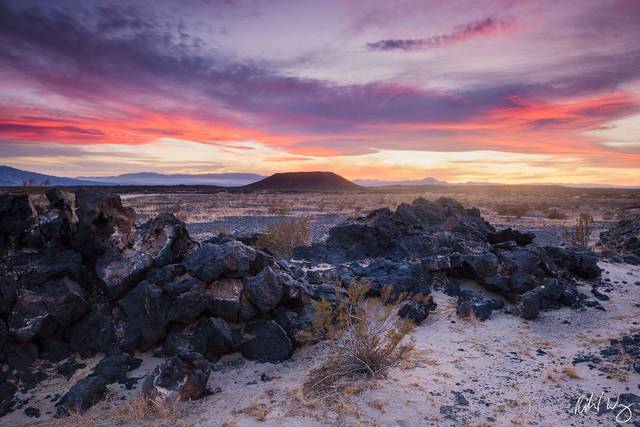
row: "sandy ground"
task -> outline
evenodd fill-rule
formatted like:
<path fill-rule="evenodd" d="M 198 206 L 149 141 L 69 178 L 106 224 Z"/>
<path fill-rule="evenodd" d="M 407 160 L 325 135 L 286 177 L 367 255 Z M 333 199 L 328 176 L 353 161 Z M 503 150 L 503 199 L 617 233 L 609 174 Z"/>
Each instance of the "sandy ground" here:
<path fill-rule="evenodd" d="M 627 417 L 623 407 L 607 411 L 603 402 L 600 413 L 594 409 L 584 414 L 574 414 L 575 402 L 583 395 L 595 394 L 595 400 L 603 393 L 614 401 L 620 393 L 640 393 L 640 374 L 627 372 L 627 376 L 609 375 L 582 362 L 566 372 L 576 354 L 596 354 L 614 338 L 640 330 L 640 286 L 633 283 L 640 280 L 640 267 L 601 263 L 605 278 L 610 278 L 610 300 L 602 303 L 606 310 L 566 308 L 542 313 L 538 320 L 527 321 L 503 312 L 495 313 L 485 323 L 460 320 L 455 314 L 454 300 L 437 291 L 434 296 L 440 307 L 415 331 L 416 350 L 410 362 L 392 370 L 386 379 L 359 383 L 333 403 L 303 397 L 301 387 L 309 370 L 321 363 L 327 352 L 322 345 L 301 349 L 287 362 L 275 365 L 249 362 L 236 355 L 226 356 L 216 367 L 210 378 L 209 387 L 214 393 L 199 401 L 187 404 L 184 416 L 170 425 L 223 426 L 311 426 L 316 425 L 437 426 L 501 426 L 505 425 L 574 426 L 615 425 L 616 415 L 621 421 Z M 88 365 L 69 381 L 59 378 L 40 385 L 28 405 L 38 407 L 43 414 L 37 425 L 54 409 L 49 396 L 64 392 L 74 381 L 83 377 L 100 358 L 82 361 Z M 130 392 L 121 384 L 111 385 L 108 398 L 87 412 L 87 416 L 96 419 L 124 402 L 123 397 L 137 394 L 142 381 Z M 147 355 L 139 355 L 145 362 L 129 376 L 142 378 L 162 360 Z M 23 425 L 36 420 L 27 418 L 21 409 L 0 420 L 0 425 Z M 631 408 L 635 417 L 640 417 L 640 407 Z M 580 290 L 589 295 L 591 289 L 586 286 Z"/>

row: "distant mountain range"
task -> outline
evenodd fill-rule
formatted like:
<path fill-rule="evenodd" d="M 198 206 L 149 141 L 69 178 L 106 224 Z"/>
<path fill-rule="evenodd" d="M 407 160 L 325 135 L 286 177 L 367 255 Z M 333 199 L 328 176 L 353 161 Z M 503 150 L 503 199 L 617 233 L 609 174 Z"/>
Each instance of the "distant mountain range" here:
<path fill-rule="evenodd" d="M 197 174 L 164 174 L 149 172 L 143 172 L 139 173 L 130 173 L 113 176 L 99 177 L 79 177 L 77 179 L 95 181 L 111 185 L 207 185 L 212 185 L 228 187 L 238 187 L 253 183 L 265 178 L 265 176 L 251 173 L 219 173 Z"/>
<path fill-rule="evenodd" d="M 0 186 L 15 186 L 32 185 L 30 186 L 45 185 L 72 186 L 83 186 L 106 185 L 99 182 L 72 178 L 60 177 L 33 172 L 25 171 L 7 166 L 0 166 Z"/>
<path fill-rule="evenodd" d="M 170 174 L 163 174 L 150 172 L 130 173 L 112 176 L 68 178 L 38 173 L 0 165 L 0 186 L 48 185 L 69 186 L 116 186 L 120 185 L 141 186 L 205 185 L 224 187 L 234 187 L 250 190 L 312 190 L 361 190 L 365 187 L 406 186 L 485 186 L 504 185 L 495 183 L 483 182 L 450 183 L 430 177 L 418 180 L 401 180 L 391 181 L 367 179 L 350 181 L 332 172 L 301 172 L 277 173 L 269 177 L 251 173 Z M 631 189 L 640 187 L 629 187 L 617 185 L 583 183 L 585 184 L 526 184 L 528 185 L 561 186 L 579 188 L 626 188 Z"/>
<path fill-rule="evenodd" d="M 450 185 L 446 182 L 431 177 L 427 177 L 419 180 L 402 180 L 396 181 L 374 180 L 354 180 L 353 182 L 359 185 L 367 187 L 397 186 L 414 186 L 437 185 Z"/>

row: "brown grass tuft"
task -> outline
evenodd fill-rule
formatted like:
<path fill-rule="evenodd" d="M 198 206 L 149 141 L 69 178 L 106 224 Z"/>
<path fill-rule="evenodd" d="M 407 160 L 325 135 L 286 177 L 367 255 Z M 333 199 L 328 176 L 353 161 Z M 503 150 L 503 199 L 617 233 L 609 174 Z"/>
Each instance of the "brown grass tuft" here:
<path fill-rule="evenodd" d="M 272 253 L 277 258 L 284 258 L 291 255 L 295 247 L 307 244 L 310 240 L 309 223 L 309 218 L 302 217 L 302 218 L 289 219 L 276 223 L 269 224 L 265 234 L 255 242 L 257 247 L 266 249 Z"/>
<path fill-rule="evenodd" d="M 234 410 L 233 412 L 235 415 L 242 414 L 248 415 L 254 418 L 258 421 L 262 422 L 266 420 L 266 418 L 270 411 L 270 408 L 266 404 L 262 403 L 257 403 L 239 410 Z"/>
<path fill-rule="evenodd" d="M 576 369 L 573 365 L 569 364 L 566 364 L 562 366 L 561 371 L 564 375 L 572 379 L 576 379 L 580 378 L 580 377 Z"/>
<path fill-rule="evenodd" d="M 133 425 L 144 426 L 172 426 L 187 413 L 186 404 L 181 402 L 171 403 L 161 400 L 154 400 L 139 396 L 126 402 L 97 413 L 85 413 L 71 412 L 69 416 L 63 418 L 29 422 L 24 425 L 33 426 L 59 427 L 69 426 L 80 427 L 119 426 L 129 426 Z"/>

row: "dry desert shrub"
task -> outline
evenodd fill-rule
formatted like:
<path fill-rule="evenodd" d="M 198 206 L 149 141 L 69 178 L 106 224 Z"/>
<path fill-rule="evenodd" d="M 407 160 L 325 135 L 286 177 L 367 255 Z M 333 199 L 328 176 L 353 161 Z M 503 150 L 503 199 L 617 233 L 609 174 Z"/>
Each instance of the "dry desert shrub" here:
<path fill-rule="evenodd" d="M 576 369 L 573 365 L 569 364 L 566 364 L 562 366 L 561 371 L 564 375 L 572 379 L 576 379 L 580 378 L 580 377 Z"/>
<path fill-rule="evenodd" d="M 593 227 L 593 217 L 590 213 L 582 212 L 576 221 L 576 224 L 573 230 L 563 232 L 565 240 L 570 246 L 578 248 L 587 248 L 589 244 L 589 239 L 591 235 Z"/>
<path fill-rule="evenodd" d="M 567 215 L 558 209 L 556 208 L 552 208 L 547 210 L 545 214 L 545 218 L 549 219 L 558 220 L 563 220 L 567 219 Z"/>
<path fill-rule="evenodd" d="M 334 308 L 327 303 L 319 303 L 320 310 L 316 311 L 318 320 L 313 322 L 318 334 L 328 338 L 328 358 L 321 366 L 311 371 L 304 385 L 304 392 L 309 395 L 327 395 L 340 392 L 351 386 L 356 379 L 372 379 L 384 377 L 389 369 L 400 364 L 402 360 L 410 355 L 414 343 L 407 335 L 414 330 L 414 325 L 409 321 L 398 317 L 399 303 L 385 305 L 367 298 L 368 286 L 352 284 L 347 291 L 347 297 Z M 386 301 L 390 293 L 390 289 L 384 289 L 382 299 Z M 330 320 L 326 319 L 331 306 Z"/>
<path fill-rule="evenodd" d="M 266 418 L 270 411 L 269 407 L 263 403 L 257 403 L 239 410 L 234 410 L 233 412 L 235 415 L 244 414 L 252 417 L 261 422 L 265 421 Z"/>
<path fill-rule="evenodd" d="M 496 206 L 496 213 L 499 215 L 520 218 L 526 214 L 529 210 L 529 206 L 525 203 L 519 203 L 521 204 L 507 205 L 503 205 L 503 204 Z"/>
<path fill-rule="evenodd" d="M 267 213 L 274 216 L 286 216 L 289 212 L 289 210 L 285 204 L 281 202 L 275 202 L 268 206 Z"/>
<path fill-rule="evenodd" d="M 256 241 L 256 246 L 262 248 L 266 249 L 272 253 L 277 258 L 284 258 L 291 255 L 295 247 L 307 244 L 310 240 L 309 223 L 309 219 L 305 217 L 301 217 L 270 224 L 267 227 L 266 233 Z"/>
<path fill-rule="evenodd" d="M 565 364 L 558 369 L 554 367 L 549 368 L 545 373 L 545 378 L 543 379 L 553 382 L 558 382 L 561 378 L 577 379 L 581 378 L 578 373 L 574 366 L 570 364 Z"/>

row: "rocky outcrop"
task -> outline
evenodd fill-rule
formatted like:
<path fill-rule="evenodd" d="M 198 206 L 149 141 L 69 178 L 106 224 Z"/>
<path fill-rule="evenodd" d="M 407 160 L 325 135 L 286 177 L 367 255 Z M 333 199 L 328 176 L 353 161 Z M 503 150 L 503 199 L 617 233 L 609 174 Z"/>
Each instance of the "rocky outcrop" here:
<path fill-rule="evenodd" d="M 629 219 L 620 221 L 607 231 L 600 233 L 600 243 L 605 250 L 620 254 L 624 262 L 636 265 L 640 265 L 640 219 Z"/>
<path fill-rule="evenodd" d="M 463 318 L 474 319 L 482 321 L 489 319 L 493 311 L 501 309 L 505 307 L 504 301 L 497 299 L 488 299 L 477 293 L 469 290 L 464 290 L 459 293 L 457 301 L 456 310 L 457 315 Z"/>
<path fill-rule="evenodd" d="M 326 243 L 295 249 L 293 258 L 334 263 L 340 263 L 368 258 L 386 258 L 394 260 L 401 260 L 409 258 L 419 258 L 458 249 L 463 240 L 474 241 L 485 241 L 489 233 L 495 232 L 494 228 L 481 218 L 479 210 L 475 208 L 466 209 L 453 199 L 442 198 L 433 203 L 419 197 L 411 204 L 403 203 L 393 212 L 387 208 L 375 210 L 363 218 L 347 221 L 331 229 Z"/>
<path fill-rule="evenodd" d="M 439 287 L 444 277 L 472 279 L 486 289 L 515 304 L 525 301 L 533 303 L 528 312 L 520 310 L 524 318 L 533 318 L 542 310 L 577 304 L 580 300 L 574 278 L 593 280 L 601 275 L 593 252 L 550 247 L 544 248 L 533 243 L 534 235 L 509 228 L 497 231 L 481 218 L 478 209 L 466 209 L 453 200 L 442 198 L 433 203 L 419 198 L 411 204 L 401 204 L 395 212 L 385 209 L 374 211 L 366 217 L 347 221 L 331 230 L 326 242 L 295 249 L 294 256 L 306 270 L 295 275 L 319 287 L 330 287 L 327 278 L 334 276 L 344 283 L 363 281 L 368 284 L 375 295 L 383 286 L 391 286 L 395 294 L 428 295 L 433 287 Z M 459 296 L 458 313 L 463 316 L 472 315 L 484 320 L 500 305 L 499 300 L 486 301 L 479 296 L 456 292 Z M 331 263 L 339 265 L 329 270 L 315 267 L 321 263 Z M 407 312 L 421 312 L 407 307 Z"/>
<path fill-rule="evenodd" d="M 278 362 L 289 358 L 295 345 L 294 335 L 309 324 L 309 311 L 304 309 L 312 296 L 285 263 L 276 263 L 269 254 L 235 240 L 199 245 L 190 238 L 185 225 L 171 214 L 165 213 L 139 226 L 134 225 L 135 212 L 123 206 L 118 196 L 85 191 L 68 194 L 56 189 L 47 191 L 48 205 L 35 207 L 28 195 L 0 196 L 0 209 L 4 217 L 0 228 L 0 365 L 0 372 L 10 372 L 0 383 L 1 392 L 7 396 L 0 410 L 6 412 L 13 407 L 12 391 L 17 384 L 37 382 L 39 377 L 32 375 L 26 380 L 31 365 L 38 357 L 56 363 L 76 353 L 85 358 L 102 352 L 108 355 L 90 375 L 74 384 L 58 403 L 58 416 L 87 409 L 103 397 L 109 382 L 130 382 L 126 375 L 132 368 L 129 352 L 160 349 L 158 354 L 170 358 L 146 382 L 145 393 L 165 398 L 185 400 L 201 397 L 210 371 L 209 363 L 218 361 L 225 354 L 239 350 L 253 361 Z"/>

